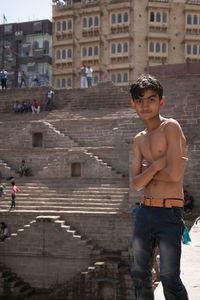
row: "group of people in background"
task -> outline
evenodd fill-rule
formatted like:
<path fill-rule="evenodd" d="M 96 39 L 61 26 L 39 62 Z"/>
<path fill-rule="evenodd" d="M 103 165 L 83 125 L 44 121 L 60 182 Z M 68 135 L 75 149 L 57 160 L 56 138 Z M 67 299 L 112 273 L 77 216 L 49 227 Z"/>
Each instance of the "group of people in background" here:
<path fill-rule="evenodd" d="M 40 112 L 40 102 L 36 100 L 33 101 L 33 103 L 30 99 L 29 101 L 22 101 L 21 103 L 18 101 L 15 102 L 13 106 L 13 109 L 15 113 L 23 113 L 32 112 L 32 114 L 36 114 L 35 113 L 39 114 Z"/>
<path fill-rule="evenodd" d="M 91 88 L 92 86 L 92 76 L 93 70 L 90 66 L 86 67 L 86 65 L 83 65 L 81 68 L 80 72 L 81 74 L 81 88 Z"/>
<path fill-rule="evenodd" d="M 30 100 L 26 101 L 22 101 L 21 103 L 18 101 L 16 101 L 13 105 L 13 109 L 15 113 L 23 113 L 32 112 L 32 114 L 36 114 L 35 113 L 39 114 L 41 109 L 41 106 L 40 101 L 36 100 L 33 101 L 33 102 Z M 53 105 L 54 91 L 50 89 L 46 94 L 45 110 L 48 111 L 52 111 L 53 107 Z"/>

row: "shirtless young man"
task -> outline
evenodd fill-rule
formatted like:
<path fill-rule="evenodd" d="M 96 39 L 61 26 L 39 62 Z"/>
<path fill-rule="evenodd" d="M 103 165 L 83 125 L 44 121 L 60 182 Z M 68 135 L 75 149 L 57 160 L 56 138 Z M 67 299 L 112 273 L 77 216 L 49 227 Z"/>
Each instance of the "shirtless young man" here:
<path fill-rule="evenodd" d="M 144 188 L 144 197 L 141 201 L 140 207 L 138 211 L 135 226 L 133 242 L 134 256 L 134 262 L 132 270 L 132 274 L 135 291 L 136 300 L 153 300 L 154 298 L 152 287 L 152 264 L 155 247 L 158 246 L 160 253 L 160 277 L 163 287 L 165 299 L 170 300 L 188 300 L 187 292 L 180 278 L 181 239 L 183 224 L 182 214 L 183 210 L 183 191 L 182 186 L 186 157 L 186 141 L 181 128 L 177 121 L 173 119 L 166 119 L 159 114 L 160 107 L 164 104 L 163 89 L 159 81 L 150 75 L 142 75 L 138 79 L 131 87 L 132 105 L 135 109 L 138 115 L 146 123 L 146 129 L 135 136 L 134 141 L 134 157 L 132 173 L 133 175 L 133 188 L 138 191 Z M 142 167 L 145 162 L 146 167 Z"/>

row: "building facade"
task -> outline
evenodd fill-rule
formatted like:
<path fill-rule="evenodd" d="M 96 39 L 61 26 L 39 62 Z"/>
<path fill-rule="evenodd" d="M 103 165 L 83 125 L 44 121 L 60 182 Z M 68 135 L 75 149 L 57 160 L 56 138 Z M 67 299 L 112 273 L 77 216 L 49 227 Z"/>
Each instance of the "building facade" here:
<path fill-rule="evenodd" d="M 7 81 L 8 87 L 15 87 L 20 86 L 22 70 L 24 72 L 27 86 L 47 85 L 51 85 L 52 79 L 52 23 L 48 20 L 40 20 L 42 21 L 37 21 L 18 23 L 6 24 L 0 25 L 0 68 L 5 69 L 8 73 L 8 79 Z"/>
<path fill-rule="evenodd" d="M 135 79 L 138 74 L 148 71 L 149 66 L 164 64 L 184 63 L 188 60 L 195 62 L 200 60 L 200 42 L 199 38 L 200 26 L 200 0 L 145 0 L 141 1 L 131 0 L 53 0 L 53 83 L 55 88 L 67 88 L 80 87 L 80 69 L 82 65 L 90 66 L 93 70 L 93 85 L 97 84 L 98 81 L 111 80 L 119 85 L 123 85 Z"/>

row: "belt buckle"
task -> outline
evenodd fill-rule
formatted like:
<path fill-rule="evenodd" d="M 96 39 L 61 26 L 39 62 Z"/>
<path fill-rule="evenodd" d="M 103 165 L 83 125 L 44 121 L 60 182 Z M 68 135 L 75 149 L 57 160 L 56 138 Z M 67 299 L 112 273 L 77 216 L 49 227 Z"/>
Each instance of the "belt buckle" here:
<path fill-rule="evenodd" d="M 146 199 L 149 199 L 150 200 L 150 205 L 149 206 L 152 206 L 152 200 L 153 198 L 152 197 L 144 197 L 144 198 L 146 200 Z M 146 202 L 146 201 L 145 201 Z"/>
<path fill-rule="evenodd" d="M 171 200 L 167 198 L 164 198 L 163 201 L 163 206 L 165 209 L 166 205 L 166 204 L 167 199 L 170 203 L 170 204 L 169 208 L 172 208 Z"/>

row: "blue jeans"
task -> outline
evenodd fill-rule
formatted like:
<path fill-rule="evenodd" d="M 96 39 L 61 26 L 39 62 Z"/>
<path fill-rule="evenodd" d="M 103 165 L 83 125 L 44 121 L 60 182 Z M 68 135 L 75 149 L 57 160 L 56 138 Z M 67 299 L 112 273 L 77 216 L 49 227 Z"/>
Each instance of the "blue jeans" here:
<path fill-rule="evenodd" d="M 53 100 L 52 98 L 48 98 L 47 102 L 46 103 L 45 110 L 48 111 L 48 110 L 51 111 L 52 110 Z"/>
<path fill-rule="evenodd" d="M 152 274 L 153 256 L 156 245 L 159 247 L 160 253 L 160 279 L 162 283 L 165 297 L 166 300 L 188 300 L 187 292 L 180 278 L 180 268 L 181 246 L 181 239 L 183 227 L 182 208 L 175 207 L 171 208 L 146 207 L 142 204 L 138 211 L 135 226 L 133 242 L 134 262 L 132 268 L 132 275 L 136 299 L 139 300 L 154 300 L 152 285 Z"/>

